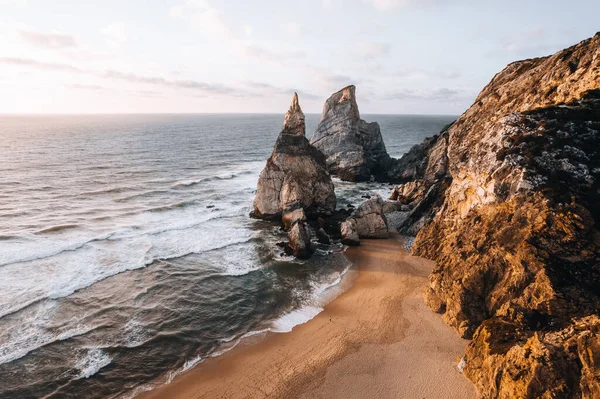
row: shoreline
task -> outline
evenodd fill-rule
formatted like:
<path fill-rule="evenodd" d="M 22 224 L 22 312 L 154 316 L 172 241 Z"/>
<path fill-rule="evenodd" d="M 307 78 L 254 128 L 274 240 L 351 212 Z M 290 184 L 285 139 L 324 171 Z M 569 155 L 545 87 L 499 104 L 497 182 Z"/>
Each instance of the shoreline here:
<path fill-rule="evenodd" d="M 395 236 L 387 240 L 361 240 L 361 246 L 347 249 L 346 256 L 358 268 L 351 287 L 325 306 L 324 310 L 308 322 L 295 326 L 291 332 L 283 333 L 270 332 L 246 339 L 235 348 L 220 356 L 208 359 L 193 368 L 174 377 L 170 383 L 139 394 L 135 398 L 149 399 L 164 398 L 331 398 L 365 397 L 442 398 L 476 398 L 475 388 L 456 368 L 457 361 L 463 354 L 468 341 L 462 339 L 435 314 L 424 305 L 422 293 L 434 262 L 411 256 L 405 251 L 401 242 Z"/>

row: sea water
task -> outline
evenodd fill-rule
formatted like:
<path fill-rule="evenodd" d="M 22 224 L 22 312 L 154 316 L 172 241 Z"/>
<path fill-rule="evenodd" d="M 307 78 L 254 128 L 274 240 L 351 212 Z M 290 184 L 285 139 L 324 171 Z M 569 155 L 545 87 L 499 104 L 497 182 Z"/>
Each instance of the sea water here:
<path fill-rule="evenodd" d="M 277 224 L 248 218 L 259 174 L 270 154 L 283 120 L 283 115 L 106 115 L 98 116 L 0 116 L 0 398 L 91 398 L 128 396 L 168 381 L 176 374 L 232 348 L 245 337 L 266 331 L 285 332 L 319 314 L 325 299 L 350 266 L 340 244 L 319 248 L 309 261 L 299 261 L 283 254 L 275 244 L 286 237 Z M 365 120 L 379 122 L 389 154 L 398 157 L 454 119 L 450 116 L 420 116 L 366 115 Z M 371 183 L 352 184 L 335 180 L 339 206 L 358 205 L 365 194 L 389 195 L 390 185 Z M 318 122 L 318 115 L 307 115 L 307 134 L 309 138 Z"/>

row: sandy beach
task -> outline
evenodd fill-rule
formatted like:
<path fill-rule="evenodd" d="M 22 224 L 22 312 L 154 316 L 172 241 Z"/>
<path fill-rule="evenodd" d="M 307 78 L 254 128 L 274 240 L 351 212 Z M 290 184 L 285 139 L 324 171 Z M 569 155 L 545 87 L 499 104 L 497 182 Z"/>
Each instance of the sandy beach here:
<path fill-rule="evenodd" d="M 424 305 L 422 296 L 427 277 L 433 266 L 432 262 L 407 255 L 397 237 L 387 240 L 362 240 L 361 246 L 347 250 L 346 254 L 359 270 L 351 288 L 326 306 L 324 311 L 307 323 L 295 327 L 292 332 L 283 334 L 269 333 L 251 343 L 246 343 L 219 357 L 207 360 L 190 371 L 176 377 L 171 383 L 138 396 L 145 399 L 166 398 L 436 398 L 473 398 L 477 396 L 474 386 L 458 372 L 456 365 L 467 343 L 458 336 Z"/>

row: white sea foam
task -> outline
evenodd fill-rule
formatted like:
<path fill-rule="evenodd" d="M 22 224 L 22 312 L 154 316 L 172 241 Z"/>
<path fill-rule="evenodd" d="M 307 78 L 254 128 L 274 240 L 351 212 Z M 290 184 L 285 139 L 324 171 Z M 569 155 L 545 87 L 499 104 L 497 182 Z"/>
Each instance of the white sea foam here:
<path fill-rule="evenodd" d="M 185 361 L 184 365 L 180 368 L 176 370 L 172 371 L 168 373 L 166 382 L 167 384 L 171 382 L 176 376 L 187 371 L 192 368 L 196 365 L 204 360 L 203 356 L 198 356 L 196 357 Z"/>
<path fill-rule="evenodd" d="M 0 332 L 0 364 L 8 363 L 23 357 L 32 351 L 56 341 L 60 341 L 83 335 L 95 329 L 92 325 L 78 323 L 75 319 L 72 327 L 53 331 L 49 327 L 53 322 L 55 301 L 51 301 L 44 304 L 35 312 L 21 319 L 21 323 L 6 331 Z"/>
<path fill-rule="evenodd" d="M 208 356 L 213 357 L 218 357 L 234 349 L 240 342 L 251 337 L 269 332 L 280 333 L 286 333 L 291 331 L 295 327 L 311 320 L 324 310 L 323 306 L 330 301 L 342 291 L 336 292 L 334 288 L 339 287 L 345 276 L 353 265 L 349 264 L 339 275 L 334 276 L 333 280 L 313 284 L 312 294 L 307 304 L 284 314 L 272 322 L 268 328 L 250 331 L 239 337 L 234 336 L 222 339 L 221 340 L 225 345 Z M 206 359 L 200 356 L 185 362 L 183 366 L 177 370 L 172 371 L 168 374 L 166 383 L 170 383 L 176 376 L 190 369 Z"/>
<path fill-rule="evenodd" d="M 110 364 L 112 360 L 108 354 L 102 350 L 97 348 L 88 350 L 85 356 L 77 362 L 75 366 L 80 372 L 77 378 L 78 379 L 91 377 L 103 368 Z"/>
<path fill-rule="evenodd" d="M 149 337 L 144 324 L 135 317 L 127 322 L 124 328 L 125 336 L 123 343 L 125 347 L 132 348 L 137 347 L 143 345 Z"/>
<path fill-rule="evenodd" d="M 323 308 L 315 306 L 307 305 L 291 311 L 285 314 L 273 322 L 271 329 L 271 331 L 280 333 L 289 332 L 296 326 L 308 322 L 321 312 Z"/>
<path fill-rule="evenodd" d="M 241 226 L 236 220 L 222 219 L 213 219 L 188 227 L 189 223 L 183 222 L 184 227 L 170 230 L 150 229 L 142 229 L 139 235 L 135 236 L 131 233 L 121 233 L 119 238 L 91 242 L 76 250 L 63 252 L 50 257 L 27 263 L 16 263 L 0 267 L 0 317 L 25 307 L 44 298 L 61 298 L 106 278 L 125 271 L 138 269 L 147 266 L 156 260 L 174 258 L 193 253 L 200 253 L 247 241 L 252 237 L 253 232 Z"/>

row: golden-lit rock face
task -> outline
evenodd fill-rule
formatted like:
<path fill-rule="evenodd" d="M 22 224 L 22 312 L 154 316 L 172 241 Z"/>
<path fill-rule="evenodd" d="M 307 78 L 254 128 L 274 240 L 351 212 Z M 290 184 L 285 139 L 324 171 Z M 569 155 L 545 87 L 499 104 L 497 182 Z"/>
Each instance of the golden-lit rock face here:
<path fill-rule="evenodd" d="M 471 108 L 434 140 L 447 140 L 447 144 L 427 143 L 426 153 L 428 160 L 445 158 L 432 153 L 431 148 L 445 149 L 446 173 L 437 173 L 438 178 L 428 182 L 420 175 L 420 192 L 443 182 L 435 207 L 429 209 L 430 218 L 419 231 L 413 250 L 414 254 L 435 260 L 437 264 L 426 292 L 426 302 L 465 338 L 474 337 L 465 355 L 465 373 L 477 386 L 484 397 L 514 398 L 565 397 L 598 397 L 600 301 L 600 180 L 600 33 L 593 37 L 552 56 L 513 63 L 496 75 L 480 94 Z"/>

